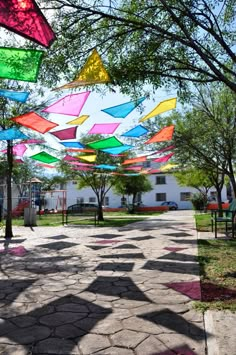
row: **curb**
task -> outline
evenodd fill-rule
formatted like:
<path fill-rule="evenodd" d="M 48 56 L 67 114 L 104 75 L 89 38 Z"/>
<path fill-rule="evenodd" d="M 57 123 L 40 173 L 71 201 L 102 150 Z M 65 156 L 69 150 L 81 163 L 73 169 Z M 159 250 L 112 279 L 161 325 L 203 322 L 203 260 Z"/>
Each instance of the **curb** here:
<path fill-rule="evenodd" d="M 236 339 L 235 335 L 236 323 L 236 313 L 226 310 L 224 311 L 208 311 L 204 314 L 205 328 L 206 335 L 207 355 L 236 355 Z"/>

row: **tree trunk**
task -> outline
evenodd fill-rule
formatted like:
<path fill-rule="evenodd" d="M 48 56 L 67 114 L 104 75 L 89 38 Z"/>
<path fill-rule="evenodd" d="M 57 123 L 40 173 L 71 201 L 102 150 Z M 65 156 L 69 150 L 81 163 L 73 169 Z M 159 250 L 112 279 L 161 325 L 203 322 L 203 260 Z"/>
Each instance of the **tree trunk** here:
<path fill-rule="evenodd" d="M 7 180 L 7 214 L 6 219 L 5 238 L 6 240 L 10 239 L 13 237 L 12 226 L 12 178 L 13 158 L 13 148 L 12 141 L 8 140 L 7 143 L 7 165 L 8 163 L 6 182 Z"/>
<path fill-rule="evenodd" d="M 101 204 L 98 204 L 98 208 L 97 215 L 98 221 L 104 221 L 103 213 L 103 209 Z"/>
<path fill-rule="evenodd" d="M 217 199 L 219 212 L 219 216 L 222 217 L 223 215 L 222 202 L 222 198 L 221 193 L 222 189 L 218 188 L 220 189 L 216 188 L 217 192 Z"/>
<path fill-rule="evenodd" d="M 233 198 L 236 198 L 236 184 L 234 174 L 230 174 L 228 175 L 230 180 L 233 192 Z"/>

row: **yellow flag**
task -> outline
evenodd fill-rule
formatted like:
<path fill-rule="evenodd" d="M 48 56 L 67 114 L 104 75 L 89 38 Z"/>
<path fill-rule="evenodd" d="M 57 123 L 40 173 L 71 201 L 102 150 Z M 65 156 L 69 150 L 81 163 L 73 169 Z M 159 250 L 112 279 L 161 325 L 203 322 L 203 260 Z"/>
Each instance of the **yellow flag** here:
<path fill-rule="evenodd" d="M 167 164 L 161 167 L 160 168 L 161 171 L 168 171 L 177 167 L 178 165 L 177 164 L 173 164 L 169 163 L 170 164 Z"/>
<path fill-rule="evenodd" d="M 84 161 L 92 163 L 93 162 L 95 162 L 97 155 L 96 157 L 96 153 L 95 155 L 88 155 L 82 156 L 78 155 L 77 158 L 81 159 L 79 160 L 84 160 Z"/>
<path fill-rule="evenodd" d="M 171 98 L 173 99 L 168 99 L 164 101 L 162 101 L 148 114 L 139 120 L 141 122 L 165 112 L 166 112 L 172 109 L 176 108 L 177 99 L 175 98 Z"/>
<path fill-rule="evenodd" d="M 84 123 L 89 117 L 89 115 L 82 115 L 73 120 L 66 123 L 69 124 L 76 125 L 80 125 Z"/>
<path fill-rule="evenodd" d="M 97 51 L 98 50 L 94 49 L 91 54 L 88 58 L 85 64 L 79 73 L 73 81 L 53 90 L 66 89 L 75 88 L 79 86 L 83 86 L 102 83 L 106 83 L 111 82 L 110 76 L 109 75 L 104 66 L 100 56 Z"/>

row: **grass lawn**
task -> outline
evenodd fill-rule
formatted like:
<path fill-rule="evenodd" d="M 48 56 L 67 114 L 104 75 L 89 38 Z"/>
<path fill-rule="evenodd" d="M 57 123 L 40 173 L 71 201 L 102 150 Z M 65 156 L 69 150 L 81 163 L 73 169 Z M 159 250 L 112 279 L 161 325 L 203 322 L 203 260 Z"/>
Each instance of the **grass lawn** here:
<path fill-rule="evenodd" d="M 206 232 L 211 231 L 211 213 L 208 212 L 208 213 L 195 214 L 195 220 L 197 232 L 198 231 Z"/>
<path fill-rule="evenodd" d="M 143 217 L 136 215 L 125 214 L 123 215 L 118 214 L 116 215 L 104 214 L 104 221 L 99 222 L 98 227 L 115 227 L 124 226 L 128 224 L 140 221 L 145 220 L 145 217 Z M 49 214 L 45 215 L 37 216 L 37 226 L 58 226 L 62 225 L 62 214 Z M 80 225 L 94 225 L 94 219 L 91 215 L 91 218 L 83 219 L 80 217 L 74 218 L 70 216 L 69 224 Z M 17 219 L 13 219 L 12 222 L 13 226 L 24 226 L 24 218 L 19 218 Z"/>
<path fill-rule="evenodd" d="M 210 212 L 206 212 L 208 213 L 195 214 L 195 219 L 196 227 L 197 231 L 204 232 L 210 232 L 211 230 L 211 214 Z M 225 223 L 220 223 L 218 222 L 217 226 L 217 230 L 223 232 L 225 229 Z"/>
<path fill-rule="evenodd" d="M 202 302 L 199 301 L 194 303 L 194 308 L 204 311 L 208 309 L 229 309 L 236 312 L 236 240 L 213 240 L 198 240 L 198 248 L 202 289 Z"/>

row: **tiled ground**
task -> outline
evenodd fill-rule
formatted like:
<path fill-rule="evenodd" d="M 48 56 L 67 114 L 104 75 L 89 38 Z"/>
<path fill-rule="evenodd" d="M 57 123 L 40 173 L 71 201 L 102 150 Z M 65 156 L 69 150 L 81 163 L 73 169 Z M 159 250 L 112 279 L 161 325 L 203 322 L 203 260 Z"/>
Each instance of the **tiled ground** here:
<path fill-rule="evenodd" d="M 23 246 L 27 249 L 26 255 L 21 257 L 0 254 L 0 354 L 9 355 L 43 354 L 66 355 L 72 354 L 131 355 L 169 355 L 173 354 L 194 355 L 205 355 L 205 334 L 202 314 L 193 311 L 191 305 L 193 296 L 199 294 L 198 282 L 199 278 L 196 257 L 196 235 L 191 211 L 175 211 L 121 228 L 79 227 L 36 227 L 32 230 L 24 227 L 15 229 L 15 241 L 8 247 Z M 188 292 L 192 281 L 197 292 Z"/>

